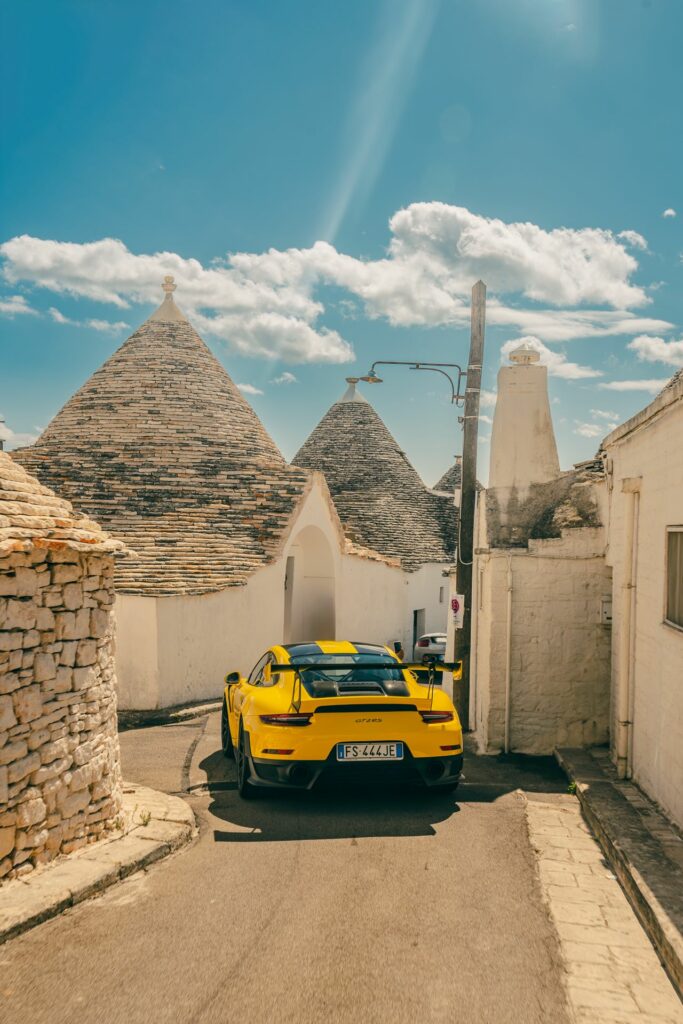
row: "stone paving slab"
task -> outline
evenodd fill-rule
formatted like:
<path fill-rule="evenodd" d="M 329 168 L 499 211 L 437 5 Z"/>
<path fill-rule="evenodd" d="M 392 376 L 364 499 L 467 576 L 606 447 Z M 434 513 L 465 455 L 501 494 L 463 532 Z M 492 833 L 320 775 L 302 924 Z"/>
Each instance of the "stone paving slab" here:
<path fill-rule="evenodd" d="M 125 831 L 115 837 L 98 842 L 35 871 L 28 878 L 11 881 L 0 888 L 0 944 L 100 892 L 136 871 L 144 869 L 189 841 L 196 831 L 193 812 L 184 800 L 141 786 L 126 784 L 124 790 L 122 819 L 126 824 Z"/>
<path fill-rule="evenodd" d="M 599 759 L 586 750 L 569 748 L 555 751 L 559 764 L 574 783 L 581 808 L 605 855 L 669 974 L 679 994 L 683 999 L 683 843 L 679 835 L 635 785 L 617 779 Z"/>
<path fill-rule="evenodd" d="M 579 1024 L 679 1024 L 683 1021 L 683 1007 L 647 936 L 582 816 L 579 800 L 568 795 L 547 803 L 542 799 L 527 800 L 526 811 L 530 840 L 537 856 L 541 888 L 560 941 L 560 946 L 567 973 L 565 985 L 574 1020 Z"/>

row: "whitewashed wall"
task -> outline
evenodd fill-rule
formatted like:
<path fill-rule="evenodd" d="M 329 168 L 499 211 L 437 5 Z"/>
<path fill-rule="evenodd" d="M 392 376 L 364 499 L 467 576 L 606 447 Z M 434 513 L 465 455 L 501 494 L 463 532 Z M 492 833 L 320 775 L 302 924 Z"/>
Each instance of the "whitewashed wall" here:
<path fill-rule="evenodd" d="M 329 572 L 333 573 L 335 636 L 324 637 L 382 643 L 401 640 L 409 657 L 412 638 L 412 609 L 425 608 L 426 630 L 444 629 L 447 604 L 439 601 L 439 588 L 448 582 L 441 577 L 442 565 L 426 565 L 411 575 L 382 561 L 342 553 L 343 538 L 326 490 L 316 482 L 303 503 L 278 560 L 254 574 L 247 585 L 205 595 L 153 598 L 119 594 L 117 600 L 117 667 L 119 706 L 123 709 L 155 709 L 219 696 L 225 672 L 235 669 L 248 672 L 268 647 L 284 639 L 285 605 L 285 578 L 288 556 L 293 556 L 297 565 L 294 576 L 293 639 L 325 639 L 314 635 L 298 636 L 308 622 L 315 631 L 316 615 L 311 613 L 322 594 L 330 602 Z M 302 543 L 315 537 L 320 575 L 302 555 Z"/>
<path fill-rule="evenodd" d="M 512 569 L 512 594 L 510 680 L 510 750 L 533 754 L 550 754 L 555 746 L 581 746 L 606 742 L 608 733 L 610 657 L 610 629 L 601 623 L 602 598 L 611 594 L 610 570 L 605 566 L 603 529 L 565 530 L 561 539 L 529 542 L 529 549 L 495 549 L 476 557 L 474 569 L 476 578 L 474 628 L 476 663 L 473 685 L 476 708 L 475 718 L 479 747 L 490 754 L 503 750 L 504 742 L 508 619 L 507 615 L 508 567 Z"/>
<path fill-rule="evenodd" d="M 613 652 L 613 689 L 616 694 L 620 670 L 619 653 L 623 625 L 620 596 L 625 581 L 624 568 L 626 557 L 625 517 L 632 495 L 622 492 L 622 481 L 640 477 L 634 632 L 631 648 L 633 655 L 633 731 L 631 760 L 634 780 L 683 826 L 683 631 L 664 622 L 666 526 L 683 524 L 683 401 L 678 401 L 649 415 L 647 409 L 636 418 L 636 429 L 620 428 L 604 442 L 611 469 L 611 486 L 604 493 L 609 533 L 608 560 L 613 567 L 614 597 Z M 616 735 L 616 716 L 613 711 L 613 742 Z"/>

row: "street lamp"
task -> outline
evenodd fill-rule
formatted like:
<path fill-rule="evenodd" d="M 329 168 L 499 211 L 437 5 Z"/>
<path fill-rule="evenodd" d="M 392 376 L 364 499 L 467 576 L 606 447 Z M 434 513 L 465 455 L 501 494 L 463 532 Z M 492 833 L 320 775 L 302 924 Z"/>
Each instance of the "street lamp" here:
<path fill-rule="evenodd" d="M 371 384 L 379 384 L 384 382 L 376 373 L 374 368 L 381 365 L 394 365 L 407 366 L 412 370 L 426 370 L 439 373 L 449 381 L 451 388 L 451 402 L 460 406 L 464 401 L 465 395 L 460 392 L 462 380 L 466 375 L 459 364 L 451 363 L 433 363 L 406 361 L 380 360 L 373 363 L 367 375 L 360 377 L 361 381 Z M 449 373 L 445 371 L 443 367 L 457 370 L 457 385 Z"/>

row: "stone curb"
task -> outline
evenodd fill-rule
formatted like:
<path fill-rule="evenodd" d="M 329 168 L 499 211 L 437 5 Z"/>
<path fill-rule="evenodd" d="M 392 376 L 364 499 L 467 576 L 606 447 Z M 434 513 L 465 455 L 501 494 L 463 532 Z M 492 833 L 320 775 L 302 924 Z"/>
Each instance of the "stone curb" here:
<path fill-rule="evenodd" d="M 202 717 L 221 708 L 221 699 L 184 706 L 176 706 L 164 709 L 146 710 L 141 711 L 131 710 L 118 710 L 118 728 L 119 732 L 142 728 L 162 725 L 173 724 Z"/>
<path fill-rule="evenodd" d="M 683 871 L 669 858 L 656 838 L 645 826 L 640 817 L 586 750 L 565 748 L 555 750 L 556 759 L 568 778 L 576 784 L 576 792 L 584 815 L 667 972 L 679 996 L 683 1000 Z"/>
<path fill-rule="evenodd" d="M 124 835 L 87 846 L 82 850 L 59 859 L 27 877 L 11 881 L 0 889 L 0 945 L 86 899 L 102 892 L 115 883 L 165 857 L 189 841 L 196 833 L 194 813 L 183 799 L 133 784 L 124 784 L 123 816 L 131 825 Z"/>

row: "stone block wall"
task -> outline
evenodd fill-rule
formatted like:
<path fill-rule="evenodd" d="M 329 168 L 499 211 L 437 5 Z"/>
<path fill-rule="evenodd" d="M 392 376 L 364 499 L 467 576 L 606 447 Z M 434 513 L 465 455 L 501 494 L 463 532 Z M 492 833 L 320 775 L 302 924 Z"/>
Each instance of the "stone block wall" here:
<path fill-rule="evenodd" d="M 64 545 L 40 546 L 0 557 L 0 879 L 19 877 L 59 855 L 92 843 L 119 824 L 121 789 L 113 656 L 113 556 L 83 552 Z"/>
<path fill-rule="evenodd" d="M 567 529 L 559 539 L 530 541 L 528 549 L 496 549 L 476 557 L 477 603 L 475 608 L 477 737 L 482 752 L 498 752 L 504 747 L 508 627 L 510 631 L 510 750 L 531 754 L 551 754 L 555 746 L 586 746 L 606 742 L 608 737 L 611 630 L 602 620 L 603 599 L 609 599 L 612 590 L 611 571 L 604 561 L 604 532 L 599 528 Z M 512 580 L 510 624 L 507 616 L 508 584 Z"/>

